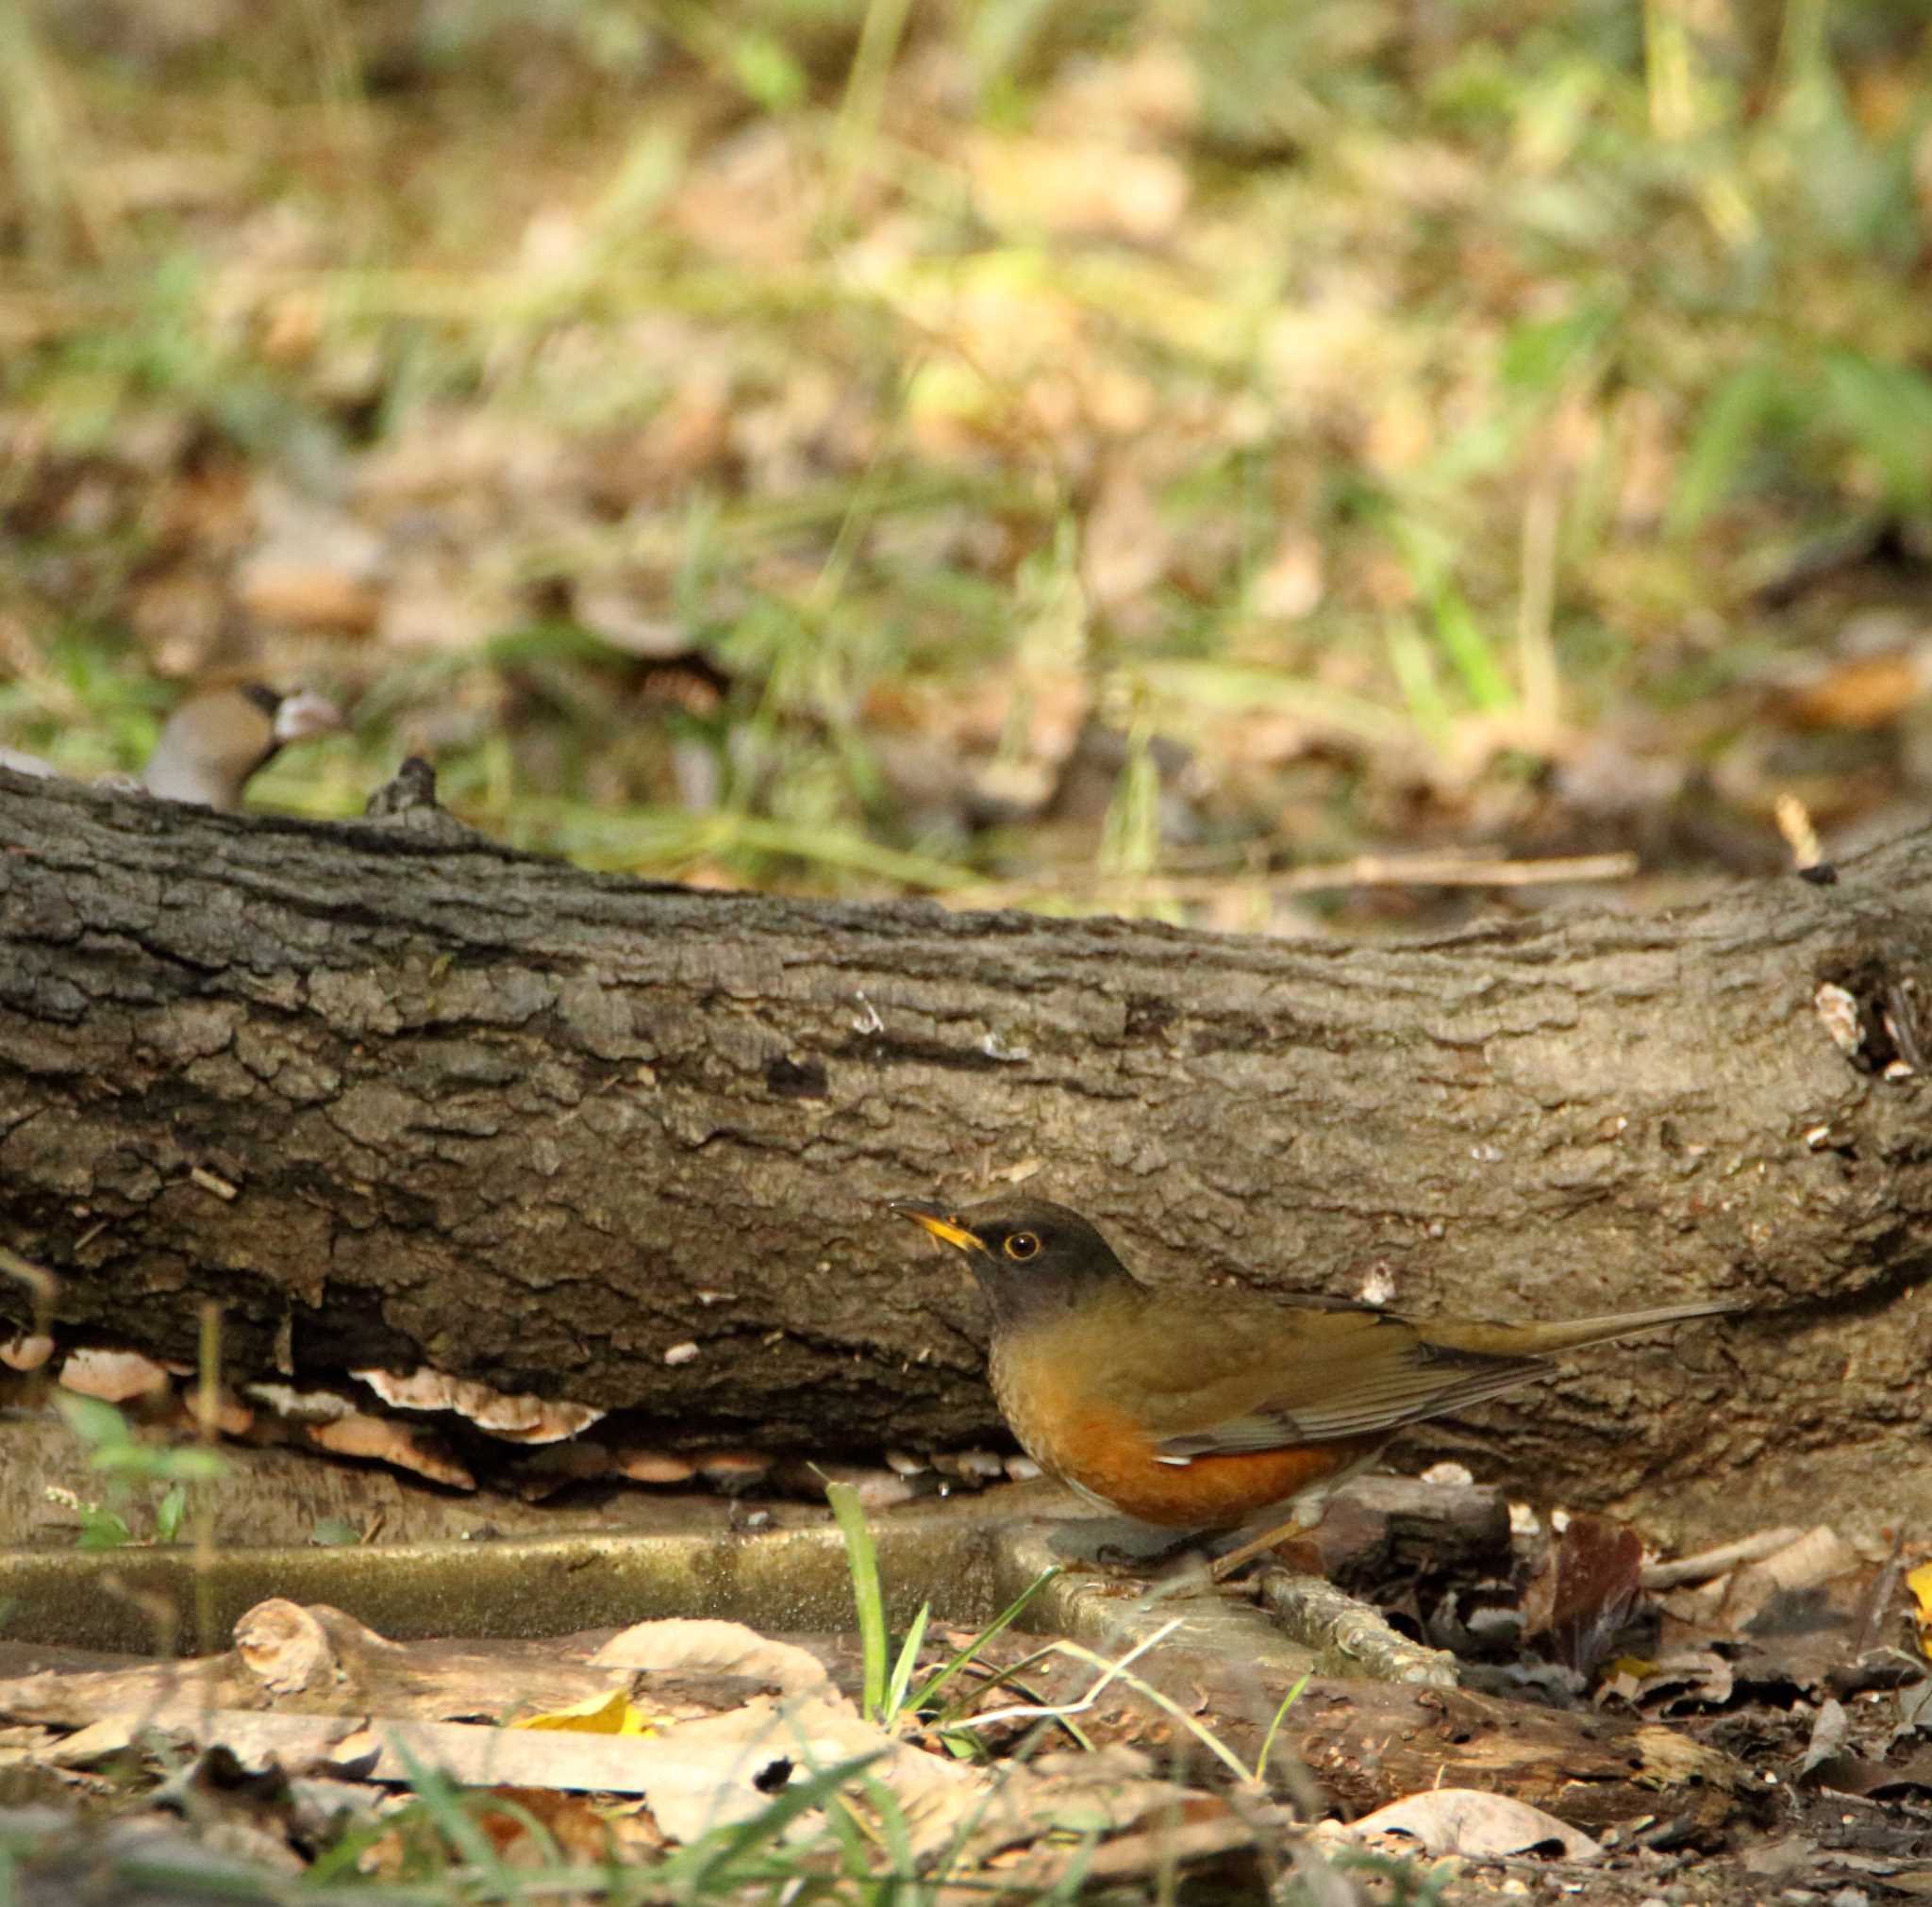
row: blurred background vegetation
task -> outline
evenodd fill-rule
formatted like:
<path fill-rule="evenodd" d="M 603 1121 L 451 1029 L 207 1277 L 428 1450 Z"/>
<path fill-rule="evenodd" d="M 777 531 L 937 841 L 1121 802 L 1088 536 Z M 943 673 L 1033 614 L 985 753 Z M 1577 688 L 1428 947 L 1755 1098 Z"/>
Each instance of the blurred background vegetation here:
<path fill-rule="evenodd" d="M 603 868 L 808 891 L 1123 910 L 1266 931 L 1437 920 L 1585 892 L 1563 875 L 1641 873 L 1588 891 L 1635 903 L 1787 859 L 1774 810 L 1808 814 L 1832 852 L 1924 819 L 1932 762 L 1932 27 L 1921 0 L 0 0 L 0 738 L 84 775 L 140 763 L 181 680 L 230 665 L 334 691 L 354 708 L 354 733 L 290 753 L 257 784 L 256 805 L 349 816 L 408 750 L 437 762 L 445 801 L 477 827 Z M 1503 892 L 1357 856 L 1607 856 Z"/>

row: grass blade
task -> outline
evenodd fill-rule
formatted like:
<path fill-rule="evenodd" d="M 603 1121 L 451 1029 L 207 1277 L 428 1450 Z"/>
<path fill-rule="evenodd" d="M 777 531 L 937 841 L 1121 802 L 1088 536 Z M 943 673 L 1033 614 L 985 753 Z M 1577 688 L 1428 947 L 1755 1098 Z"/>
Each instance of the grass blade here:
<path fill-rule="evenodd" d="M 930 1617 L 930 1601 L 922 1604 L 907 1635 L 892 1669 L 886 1694 L 881 1718 L 889 1727 L 902 1710 L 910 1678 L 915 1667 Z"/>
<path fill-rule="evenodd" d="M 1470 701 L 1477 708 L 1489 713 L 1512 708 L 1516 699 L 1507 678 L 1465 598 L 1453 585 L 1444 583 L 1437 591 L 1432 605 L 1435 635 L 1454 664 Z"/>
<path fill-rule="evenodd" d="M 1255 1768 L 1255 1779 L 1257 1785 L 1264 1782 L 1270 1754 L 1277 1733 L 1289 1711 L 1304 1691 L 1310 1678 L 1310 1671 L 1305 1673 L 1287 1692 L 1272 1719 L 1259 1749 Z"/>
<path fill-rule="evenodd" d="M 858 1622 L 862 1655 L 862 1711 L 868 1719 L 876 1719 L 882 1711 L 886 1693 L 887 1633 L 882 1591 L 875 1548 L 857 1491 L 849 1484 L 836 1482 L 826 1484 L 826 1496 L 843 1538 Z"/>
<path fill-rule="evenodd" d="M 922 1687 L 912 1703 L 915 1712 L 924 1712 L 931 1707 L 941 1690 L 976 1658 L 979 1653 L 991 1640 L 1015 1622 L 1041 1591 L 1062 1572 L 1056 1565 L 1043 1571 L 989 1625 L 936 1672 Z"/>

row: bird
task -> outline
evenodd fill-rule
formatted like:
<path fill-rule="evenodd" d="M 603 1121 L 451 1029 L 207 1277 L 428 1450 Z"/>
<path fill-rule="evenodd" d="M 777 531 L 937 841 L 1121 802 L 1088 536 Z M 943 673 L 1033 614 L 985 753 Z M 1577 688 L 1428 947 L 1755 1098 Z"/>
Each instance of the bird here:
<path fill-rule="evenodd" d="M 283 746 L 343 727 L 343 718 L 332 701 L 308 689 L 286 694 L 252 678 L 208 683 L 176 706 L 164 725 L 140 779 L 147 792 L 158 798 L 226 810 L 239 806 L 247 783 Z"/>
<path fill-rule="evenodd" d="M 228 810 L 239 806 L 248 782 L 283 746 L 344 727 L 343 716 L 332 701 L 309 689 L 284 693 L 251 678 L 214 679 L 193 691 L 172 712 L 140 777 L 103 776 L 100 784 L 125 792 L 144 791 L 158 798 Z M 36 777 L 58 777 L 58 771 L 42 757 L 0 747 L 0 768 Z"/>
<path fill-rule="evenodd" d="M 1400 1427 L 1449 1413 L 1553 1374 L 1553 1353 L 1743 1307 L 1720 1297 L 1558 1322 L 1505 1323 L 1457 1318 L 1423 1318 L 1332 1297 L 1155 1287 L 1135 1277 L 1099 1230 L 1074 1209 L 1041 1199 L 1012 1196 L 961 1208 L 901 1199 L 889 1207 L 964 1254 L 992 1315 L 988 1375 L 999 1408 L 1019 1443 L 1044 1470 L 1093 1503 L 1148 1524 L 1195 1533 L 1236 1531 L 1264 1512 L 1285 1507 L 1287 1517 L 1215 1563 L 1215 1580 L 1319 1522 L 1329 1493 L 1373 1462 Z"/>

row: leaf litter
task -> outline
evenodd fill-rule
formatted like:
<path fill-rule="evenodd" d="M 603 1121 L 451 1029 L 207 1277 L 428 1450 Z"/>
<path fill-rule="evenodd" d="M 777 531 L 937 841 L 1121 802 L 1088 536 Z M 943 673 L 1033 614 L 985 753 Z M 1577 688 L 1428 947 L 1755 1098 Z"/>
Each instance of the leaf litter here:
<path fill-rule="evenodd" d="M 1919 1580 L 1821 1529 L 1774 1532 L 1673 1566 L 1608 1517 L 1561 1517 L 1514 1530 L 1494 1496 L 1452 1482 L 1374 1489 L 1315 1542 L 1324 1566 L 1406 1627 L 1455 1641 L 1461 1682 L 1540 1708 L 1649 1727 L 1648 1755 L 1720 1750 L 1740 1784 L 1717 1811 L 1671 1798 L 1585 1832 L 1564 1816 L 1559 1779 L 1545 1800 L 1440 1781 L 1308 1834 L 1324 1767 L 1316 1748 L 1348 1683 L 1310 1685 L 1276 1715 L 1285 1788 L 1257 1786 L 1240 1757 L 1204 1755 L 1190 1730 L 1224 1728 L 1228 1687 L 1154 1637 L 1143 1664 L 1007 1634 L 988 1640 L 956 1691 L 995 1724 L 960 1733 L 933 1711 L 868 1721 L 851 1694 L 849 1656 L 721 1620 L 650 1620 L 610 1635 L 537 1643 L 393 1643 L 330 1607 L 274 1600 L 247 1612 L 228 1653 L 197 1661 L 42 1669 L 0 1682 L 0 1768 L 36 1772 L 38 1798 L 70 1807 L 112 1787 L 133 1810 L 120 1831 L 179 1843 L 188 1821 L 196 1862 L 239 1849 L 258 1866 L 294 1871 L 352 1844 L 363 1873 L 392 1878 L 463 1855 L 460 1832 L 423 1799 L 441 1782 L 460 1817 L 512 1865 L 675 1861 L 772 1824 L 768 1850 L 815 1871 L 863 1853 L 869 1871 L 1074 1892 L 1176 1869 L 1202 1879 L 1320 1873 L 1345 1889 L 1359 1859 L 1408 1861 L 1475 1895 L 1530 1861 L 1606 1881 L 1565 1882 L 1574 1899 L 1611 1901 L 1680 1874 L 1719 1891 L 1779 1873 L 1907 1889 L 1932 1868 L 1932 1683 L 1918 1649 Z M 973 1638 L 940 1630 L 925 1645 L 942 1661 Z M 0 1816 L 0 1835 L 45 1851 L 46 1840 Z M 1427 1535 L 1429 1501 L 1440 1511 L 1441 1543 Z"/>

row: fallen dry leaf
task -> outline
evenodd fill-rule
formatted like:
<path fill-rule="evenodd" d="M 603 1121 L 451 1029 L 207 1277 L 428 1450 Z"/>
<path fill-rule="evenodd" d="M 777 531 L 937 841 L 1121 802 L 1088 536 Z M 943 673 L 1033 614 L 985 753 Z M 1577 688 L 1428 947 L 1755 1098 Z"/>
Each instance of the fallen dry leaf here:
<path fill-rule="evenodd" d="M 1507 1797 L 1472 1789 L 1438 1788 L 1412 1795 L 1375 1811 L 1351 1824 L 1351 1836 L 1367 1841 L 1390 1835 L 1418 1842 L 1429 1855 L 1458 1854 L 1484 1860 L 1545 1851 L 1567 1861 L 1585 1862 L 1598 1859 L 1603 1851 L 1598 1842 L 1540 1809 Z"/>
<path fill-rule="evenodd" d="M 381 591 L 353 576 L 321 564 L 263 557 L 246 564 L 239 578 L 239 594 L 243 607 L 260 622 L 299 630 L 366 636 L 375 628 L 382 610 Z"/>
<path fill-rule="evenodd" d="M 735 1677 L 774 1686 L 786 1695 L 814 1694 L 830 1687 L 827 1670 L 818 1657 L 793 1645 L 771 1640 L 741 1624 L 719 1619 L 672 1618 L 638 1623 L 608 1640 L 590 1657 L 590 1666 L 654 1674 L 689 1673 Z"/>
<path fill-rule="evenodd" d="M 1573 1517 L 1524 1596 L 1524 1634 L 1548 1636 L 1557 1660 L 1587 1676 L 1592 1672 L 1639 1597 L 1642 1545 L 1634 1530 L 1607 1518 L 1578 1515 Z"/>
<path fill-rule="evenodd" d="M 491 1799 L 506 1805 L 491 1806 L 487 1800 L 476 1807 L 476 1820 L 502 1858 L 516 1866 L 541 1866 L 551 1858 L 540 1836 L 531 1832 L 531 1821 L 545 1831 L 567 1860 L 585 1865 L 616 1861 L 634 1862 L 663 1848 L 663 1837 L 653 1830 L 647 1814 L 635 1809 L 609 1809 L 591 1804 L 580 1798 L 540 1788 L 500 1787 L 491 1791 Z"/>
<path fill-rule="evenodd" d="M 233 1633 L 237 1650 L 244 1666 L 271 1695 L 289 1694 L 326 1684 L 335 1672 L 335 1657 L 325 1627 L 313 1611 L 286 1599 L 275 1598 L 255 1605 L 239 1619 Z"/>
<path fill-rule="evenodd" d="M 1798 1775 L 1801 1780 L 1844 1755 L 1849 1736 L 1849 1717 L 1842 1704 L 1835 1700 L 1826 1700 L 1821 1705 L 1814 1718 L 1809 1739 L 1799 1765 Z"/>
<path fill-rule="evenodd" d="M 513 1718 L 506 1725 L 513 1729 L 575 1732 L 587 1733 L 641 1736 L 658 1733 L 659 1725 L 657 1719 L 632 1703 L 623 1688 L 616 1688 L 604 1695 L 590 1697 L 565 1707 Z"/>
<path fill-rule="evenodd" d="M 1721 1617 L 1736 1629 L 1743 1630 L 1782 1593 L 1812 1587 L 1856 1571 L 1860 1566 L 1858 1555 L 1828 1526 L 1816 1526 L 1783 1549 L 1737 1571 L 1724 1599 Z"/>
<path fill-rule="evenodd" d="M 1925 1563 L 1909 1571 L 1904 1580 L 1916 1601 L 1916 1619 L 1922 1651 L 1932 1658 L 1932 1563 Z"/>

